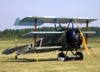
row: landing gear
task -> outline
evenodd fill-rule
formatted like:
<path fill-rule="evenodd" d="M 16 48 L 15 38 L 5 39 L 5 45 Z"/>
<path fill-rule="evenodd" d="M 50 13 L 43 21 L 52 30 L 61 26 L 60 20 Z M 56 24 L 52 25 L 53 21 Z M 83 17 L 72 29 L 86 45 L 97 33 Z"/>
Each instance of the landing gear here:
<path fill-rule="evenodd" d="M 76 52 L 75 57 L 76 55 L 76 60 L 83 60 L 83 54 L 80 52 Z"/>
<path fill-rule="evenodd" d="M 73 51 L 73 55 L 75 56 L 69 57 L 63 52 L 60 52 L 57 57 L 58 62 L 59 61 L 71 60 L 75 59 L 73 60 L 83 60 L 84 57 L 83 56 L 82 52 L 76 52 L 75 55 Z"/>
<path fill-rule="evenodd" d="M 57 57 L 58 61 L 73 60 L 73 59 L 76 60 L 83 60 L 84 56 L 83 58 L 83 53 L 82 52 L 78 52 L 77 49 L 77 47 L 75 51 L 71 50 L 73 49 L 71 48 L 70 47 L 68 51 L 66 51 L 66 54 L 62 51 L 59 53 Z M 68 58 L 67 54 L 69 50 L 71 52 L 73 56 L 69 56 Z"/>
<path fill-rule="evenodd" d="M 60 52 L 57 57 L 58 61 L 65 61 L 67 57 L 65 54 L 66 53 Z"/>

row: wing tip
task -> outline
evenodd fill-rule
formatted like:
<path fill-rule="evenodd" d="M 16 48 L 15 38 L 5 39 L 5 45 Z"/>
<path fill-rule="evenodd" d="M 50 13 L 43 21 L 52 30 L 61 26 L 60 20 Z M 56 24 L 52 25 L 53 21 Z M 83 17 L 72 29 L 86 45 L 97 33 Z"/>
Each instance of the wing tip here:
<path fill-rule="evenodd" d="M 20 18 L 16 18 L 14 25 L 14 26 L 18 26 L 20 21 Z"/>

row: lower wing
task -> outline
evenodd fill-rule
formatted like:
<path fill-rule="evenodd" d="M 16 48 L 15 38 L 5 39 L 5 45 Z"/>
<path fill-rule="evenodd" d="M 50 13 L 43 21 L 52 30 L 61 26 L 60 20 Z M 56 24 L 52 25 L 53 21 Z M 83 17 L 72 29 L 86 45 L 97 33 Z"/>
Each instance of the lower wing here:
<path fill-rule="evenodd" d="M 33 52 L 39 53 L 48 52 L 52 51 L 61 50 L 62 46 L 48 46 L 46 47 L 36 47 L 33 49 L 29 51 L 26 52 L 29 53 L 35 53 Z"/>
<path fill-rule="evenodd" d="M 16 50 L 16 54 L 20 55 L 21 54 L 31 53 L 38 52 L 38 53 L 47 52 L 59 50 L 63 47 L 61 46 L 55 46 L 41 47 L 34 47 L 33 44 L 28 44 L 30 45 L 25 45 L 13 48 L 8 49 L 10 48 L 4 50 L 4 51 L 1 53 L 6 55 L 14 53 Z"/>

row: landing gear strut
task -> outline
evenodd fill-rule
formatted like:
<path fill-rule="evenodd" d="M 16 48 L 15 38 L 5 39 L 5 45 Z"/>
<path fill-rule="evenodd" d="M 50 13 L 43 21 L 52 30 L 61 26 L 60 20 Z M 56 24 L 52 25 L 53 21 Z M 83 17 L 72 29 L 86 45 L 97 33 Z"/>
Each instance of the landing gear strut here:
<path fill-rule="evenodd" d="M 77 52 L 75 54 L 69 46 L 69 49 L 74 56 L 75 57 L 71 57 L 74 58 L 76 60 L 83 60 L 83 56 L 82 52 L 78 52 L 77 49 L 78 48 L 80 47 L 77 47 L 75 51 Z"/>

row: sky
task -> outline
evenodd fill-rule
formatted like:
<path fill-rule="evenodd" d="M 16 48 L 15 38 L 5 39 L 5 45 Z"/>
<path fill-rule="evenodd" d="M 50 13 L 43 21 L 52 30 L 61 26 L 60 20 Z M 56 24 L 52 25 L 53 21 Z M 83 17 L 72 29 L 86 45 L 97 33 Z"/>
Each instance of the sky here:
<path fill-rule="evenodd" d="M 15 23 L 16 18 L 22 18 L 28 16 L 50 16 L 65 17 L 73 18 L 74 17 L 85 17 L 97 19 L 99 20 L 93 22 L 88 26 L 97 26 L 95 27 L 99 26 L 100 28 L 100 0 L 0 0 L 0 31 L 2 31 L 6 29 L 12 29 L 23 28 L 27 28 L 25 27 L 14 26 L 14 21 Z"/>

